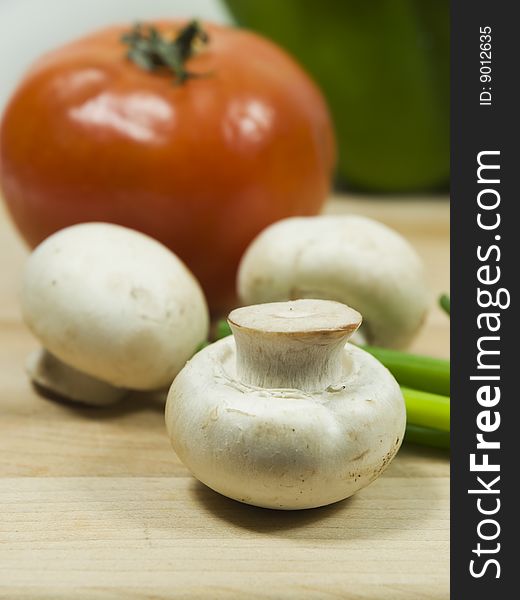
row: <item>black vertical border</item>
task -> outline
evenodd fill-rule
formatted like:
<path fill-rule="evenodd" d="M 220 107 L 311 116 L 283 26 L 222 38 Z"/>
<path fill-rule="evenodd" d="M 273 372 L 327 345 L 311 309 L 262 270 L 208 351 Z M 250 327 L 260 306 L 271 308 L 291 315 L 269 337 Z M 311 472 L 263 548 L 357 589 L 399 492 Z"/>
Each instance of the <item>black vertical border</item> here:
<path fill-rule="evenodd" d="M 451 373 L 452 456 L 451 477 L 451 597 L 455 600 L 503 599 L 518 596 L 518 588 L 513 579 L 520 570 L 520 562 L 516 560 L 517 550 L 516 531 L 520 516 L 520 499 L 513 488 L 520 469 L 517 463 L 520 455 L 520 423 L 517 416 L 520 399 L 520 352 L 515 348 L 520 330 L 517 315 L 517 281 L 520 277 L 520 187 L 519 97 L 520 81 L 520 27 L 514 13 L 518 12 L 518 3 L 505 0 L 452 0 L 451 7 L 451 294 Z M 500 348 L 501 400 L 499 406 L 501 425 L 494 439 L 501 440 L 501 449 L 489 453 L 491 459 L 500 461 L 500 491 L 501 509 L 495 516 L 501 527 L 500 536 L 493 542 L 480 541 L 476 530 L 479 522 L 486 517 L 478 512 L 476 495 L 468 494 L 468 490 L 475 488 L 477 473 L 470 473 L 469 455 L 475 451 L 477 427 L 476 420 L 480 407 L 475 399 L 479 384 L 468 379 L 477 373 L 476 364 L 478 331 L 477 278 L 477 245 L 489 246 L 496 234 L 500 235 L 500 261 L 501 279 L 497 287 L 507 288 L 511 294 L 511 306 L 501 311 Z M 501 223 L 499 229 L 491 233 L 480 230 L 477 225 L 477 195 L 482 186 L 477 183 L 477 154 L 484 150 L 500 150 L 500 207 Z M 492 27 L 492 106 L 479 106 L 479 95 L 486 83 L 480 82 L 480 27 Z M 489 556 L 500 561 L 500 578 L 496 579 L 496 568 L 489 568 L 481 578 L 472 577 L 468 568 L 472 558 L 478 559 L 481 568 L 485 559 L 473 553 L 479 541 L 484 548 L 500 542 L 500 552 Z"/>

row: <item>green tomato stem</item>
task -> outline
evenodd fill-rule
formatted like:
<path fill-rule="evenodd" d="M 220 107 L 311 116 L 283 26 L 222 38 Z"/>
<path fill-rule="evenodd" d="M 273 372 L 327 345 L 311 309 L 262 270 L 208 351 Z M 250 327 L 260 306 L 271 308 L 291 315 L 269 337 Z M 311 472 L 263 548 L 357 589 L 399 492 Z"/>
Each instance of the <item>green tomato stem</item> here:
<path fill-rule="evenodd" d="M 135 24 L 132 30 L 128 31 L 121 38 L 121 43 L 128 45 L 127 58 L 143 70 L 154 72 L 161 70 L 169 71 L 175 76 L 175 80 L 179 85 L 191 78 L 200 77 L 201 75 L 187 70 L 185 64 L 196 52 L 197 44 L 204 45 L 208 43 L 209 39 L 207 34 L 196 20 L 192 20 L 181 29 L 172 41 L 162 34 L 157 28 L 152 25 Z"/>

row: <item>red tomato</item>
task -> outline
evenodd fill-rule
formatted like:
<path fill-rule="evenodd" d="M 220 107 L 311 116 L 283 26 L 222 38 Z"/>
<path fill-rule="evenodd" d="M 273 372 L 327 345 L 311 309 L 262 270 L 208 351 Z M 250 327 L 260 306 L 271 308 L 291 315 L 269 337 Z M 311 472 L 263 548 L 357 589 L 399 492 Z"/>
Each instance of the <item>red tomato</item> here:
<path fill-rule="evenodd" d="M 31 69 L 8 104 L 0 130 L 0 175 L 3 194 L 15 222 L 27 242 L 33 247 L 55 231 L 75 223 L 89 221 L 115 222 L 147 233 L 171 248 L 189 267 L 202 284 L 214 312 L 226 309 L 234 302 L 235 274 L 239 259 L 251 239 L 270 223 L 288 216 L 317 214 L 328 194 L 335 153 L 331 120 L 321 93 L 294 60 L 268 40 L 247 31 L 204 23 L 203 28 L 209 35 L 208 43 L 185 63 L 188 70 L 203 75 L 180 84 L 169 71 L 145 71 L 127 58 L 121 35 L 131 27 L 111 27 L 47 54 Z M 161 32 L 178 31 L 184 24 L 173 21 L 156 25 Z"/>

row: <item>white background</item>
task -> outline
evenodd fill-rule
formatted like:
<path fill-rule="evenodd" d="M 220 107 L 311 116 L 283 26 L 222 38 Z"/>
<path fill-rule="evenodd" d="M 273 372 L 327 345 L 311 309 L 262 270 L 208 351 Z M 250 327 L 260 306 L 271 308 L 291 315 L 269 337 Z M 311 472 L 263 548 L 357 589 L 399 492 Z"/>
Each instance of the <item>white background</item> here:
<path fill-rule="evenodd" d="M 0 0 L 0 113 L 17 83 L 31 62 L 43 52 L 98 28 L 112 23 L 141 20 L 160 17 L 198 17 L 220 22 L 230 22 L 229 14 L 220 0 Z"/>

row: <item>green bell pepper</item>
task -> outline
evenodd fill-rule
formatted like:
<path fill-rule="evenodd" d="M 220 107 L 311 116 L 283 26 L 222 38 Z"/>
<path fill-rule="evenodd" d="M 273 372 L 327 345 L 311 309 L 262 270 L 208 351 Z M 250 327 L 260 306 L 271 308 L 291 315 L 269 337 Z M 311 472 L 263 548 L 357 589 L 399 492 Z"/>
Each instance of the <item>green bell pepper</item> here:
<path fill-rule="evenodd" d="M 338 178 L 352 187 L 377 192 L 406 192 L 431 190 L 447 185 L 449 176 L 449 0 L 443 0 L 319 0 L 227 0 L 227 4 L 238 23 L 266 35 L 291 52 L 320 85 L 328 101 L 334 121 L 339 145 Z"/>

